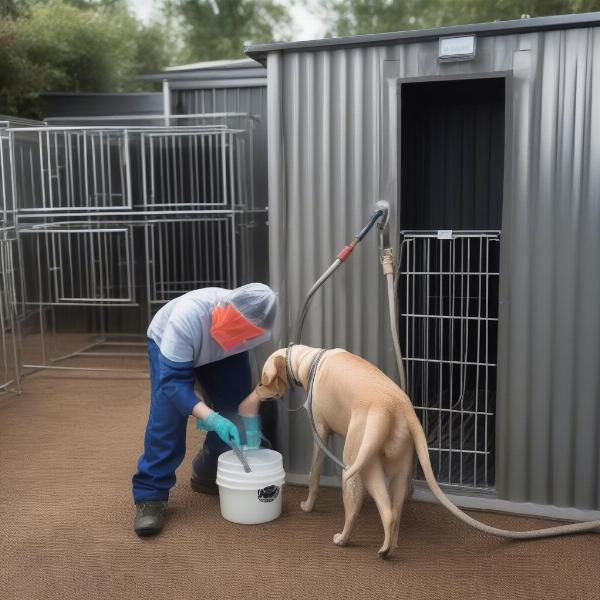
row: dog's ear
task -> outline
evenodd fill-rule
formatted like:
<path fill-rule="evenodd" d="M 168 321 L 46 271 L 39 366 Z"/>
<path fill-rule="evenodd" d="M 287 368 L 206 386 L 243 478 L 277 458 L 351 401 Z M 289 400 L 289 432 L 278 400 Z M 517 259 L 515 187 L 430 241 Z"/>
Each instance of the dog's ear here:
<path fill-rule="evenodd" d="M 261 379 L 261 384 L 264 386 L 272 385 L 275 381 L 276 377 L 286 380 L 285 367 L 285 358 L 280 355 L 273 357 L 266 362 L 263 368 Z"/>
<path fill-rule="evenodd" d="M 271 385 L 274 381 L 277 375 L 277 368 L 276 357 L 271 359 L 266 362 L 263 368 L 261 379 L 261 383 L 263 386 L 267 386 Z"/>
<path fill-rule="evenodd" d="M 276 373 L 284 382 L 287 378 L 285 363 L 286 362 L 284 357 L 280 355 L 277 355 L 274 360 Z"/>

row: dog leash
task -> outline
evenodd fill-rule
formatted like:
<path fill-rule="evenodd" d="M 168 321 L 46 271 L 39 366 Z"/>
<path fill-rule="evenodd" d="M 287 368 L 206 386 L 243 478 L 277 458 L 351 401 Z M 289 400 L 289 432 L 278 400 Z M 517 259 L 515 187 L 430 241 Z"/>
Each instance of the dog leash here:
<path fill-rule="evenodd" d="M 323 358 L 327 351 L 322 348 L 312 360 L 309 369 L 307 385 L 307 397 L 303 406 L 307 410 L 314 440 L 317 445 L 324 453 L 330 459 L 344 470 L 348 467 L 334 455 L 328 448 L 317 432 L 312 411 L 312 400 L 314 383 L 318 369 Z M 286 350 L 285 362 L 288 381 L 290 385 L 301 386 L 301 382 L 295 376 L 291 367 L 291 349 L 296 344 L 290 343 Z"/>

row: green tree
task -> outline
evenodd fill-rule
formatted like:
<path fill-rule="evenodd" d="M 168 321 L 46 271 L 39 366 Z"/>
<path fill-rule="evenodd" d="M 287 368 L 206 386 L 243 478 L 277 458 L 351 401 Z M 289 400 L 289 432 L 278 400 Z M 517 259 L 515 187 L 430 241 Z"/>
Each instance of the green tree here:
<path fill-rule="evenodd" d="M 375 33 L 446 25 L 518 19 L 525 14 L 532 17 L 559 14 L 586 12 L 600 10 L 600 0 L 412 0 L 400 1 L 378 0 L 323 0 L 327 18 L 332 23 L 327 34 L 336 36 Z"/>
<path fill-rule="evenodd" d="M 371 33 L 378 33 L 401 30 L 427 27 L 431 25 L 431 13 L 435 13 L 435 5 L 439 4 L 439 0 L 411 0 L 391 2 L 387 0 L 326 0 L 322 3 L 327 19 L 331 24 L 326 35 L 337 36 L 346 36 Z"/>
<path fill-rule="evenodd" d="M 13 17 L 17 16 L 19 12 L 18 0 L 0 0 L 0 18 Z"/>
<path fill-rule="evenodd" d="M 170 10 L 178 19 L 184 40 L 184 48 L 180 57 L 183 62 L 242 57 L 244 45 L 249 42 L 256 43 L 270 42 L 277 38 L 286 39 L 290 23 L 290 16 L 286 7 L 273 0 L 174 0 L 169 3 Z"/>
<path fill-rule="evenodd" d="M 45 91 L 66 91 L 85 92 L 125 91 L 141 87 L 135 78 L 138 73 L 161 70 L 169 61 L 170 51 L 166 36 L 159 25 L 145 27 L 130 14 L 122 1 L 86 2 L 79 0 L 56 0 L 38 1 L 17 2 L 18 11 L 0 20 L 0 112 L 37 118 L 41 116 L 39 93 Z"/>
<path fill-rule="evenodd" d="M 492 21 L 518 19 L 525 15 L 532 17 L 588 12 L 600 9 L 600 0 L 462 0 L 458 3 L 451 0 L 441 0 L 437 12 L 434 16 L 434 25 L 440 25 L 464 23 L 490 22 Z"/>

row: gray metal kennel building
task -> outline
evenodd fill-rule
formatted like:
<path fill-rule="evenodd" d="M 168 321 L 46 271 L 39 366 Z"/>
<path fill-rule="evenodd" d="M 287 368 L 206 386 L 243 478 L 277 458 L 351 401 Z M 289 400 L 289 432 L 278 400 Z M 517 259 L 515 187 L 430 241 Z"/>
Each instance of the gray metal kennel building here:
<path fill-rule="evenodd" d="M 286 308 L 277 337 L 282 345 L 289 340 L 305 292 L 366 219 L 377 199 L 388 200 L 392 208 L 390 224 L 398 268 L 399 329 L 410 393 L 428 436 L 432 462 L 440 480 L 462 505 L 571 518 L 599 518 L 600 497 L 600 13 L 593 13 L 294 43 L 249 46 L 246 54 L 266 65 L 268 81 L 270 277 Z M 383 276 L 379 263 L 376 235 L 372 234 L 328 284 L 312 306 L 303 341 L 316 346 L 349 348 L 395 374 Z M 312 443 L 307 421 L 280 408 L 281 439 L 289 438 L 289 478 L 303 480 L 308 469 Z"/>

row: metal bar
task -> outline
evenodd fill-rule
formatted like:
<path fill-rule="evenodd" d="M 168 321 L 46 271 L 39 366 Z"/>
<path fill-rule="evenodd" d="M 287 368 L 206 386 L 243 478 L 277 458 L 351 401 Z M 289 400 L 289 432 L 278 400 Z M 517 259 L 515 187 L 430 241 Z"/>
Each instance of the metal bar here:
<path fill-rule="evenodd" d="M 145 342 L 139 342 L 123 341 L 125 342 L 117 341 L 113 341 L 107 340 L 109 341 L 103 341 L 101 345 L 106 346 L 135 346 L 146 347 L 147 343 Z M 124 334 L 118 334 L 121 335 L 126 335 Z M 139 335 L 137 334 L 131 334 L 134 335 Z"/>
<path fill-rule="evenodd" d="M 81 371 L 106 372 L 129 373 L 138 373 L 148 375 L 147 369 L 136 370 L 134 369 L 110 368 L 90 367 L 74 367 L 40 364 L 24 364 L 22 368 L 31 369 L 49 369 L 58 370 Z"/>
<path fill-rule="evenodd" d="M 439 333 L 438 352 L 440 363 L 439 361 L 438 382 L 438 405 L 439 409 L 438 420 L 438 439 L 441 443 L 442 437 L 442 414 L 443 374 L 443 368 L 444 366 L 442 353 L 443 351 L 443 319 L 439 323 Z M 443 298 L 443 277 L 442 273 L 443 267 L 443 257 L 442 253 L 443 247 L 443 241 L 438 241 L 439 253 L 438 257 L 440 273 L 438 281 L 439 287 L 438 293 L 439 297 L 439 311 L 442 315 L 444 311 L 442 300 Z M 441 452 L 438 455 L 438 473 L 441 472 L 442 465 L 441 456 Z"/>
<path fill-rule="evenodd" d="M 119 141 L 117 148 L 118 148 L 118 160 L 120 184 L 120 193 L 123 199 L 123 204 L 133 209 L 133 199 L 130 192 L 131 182 L 129 166 L 129 141 L 128 132 L 125 131 L 123 139 Z M 142 161 L 144 158 L 143 149 L 142 151 Z M 144 172 L 142 167 L 142 173 Z"/>
<path fill-rule="evenodd" d="M 147 353 L 143 352 L 93 352 L 81 351 L 76 354 L 75 357 L 112 357 L 116 358 L 125 357 L 147 357 Z"/>
<path fill-rule="evenodd" d="M 500 230 L 465 230 L 453 231 L 452 229 L 451 234 L 452 239 L 459 239 L 469 237 L 474 237 L 478 238 L 483 236 L 486 237 L 497 238 L 501 234 Z M 420 230 L 401 230 L 400 234 L 402 238 L 413 238 L 411 239 L 427 238 L 444 239 L 440 237 L 441 231 L 445 232 L 447 230 L 432 230 L 428 231 Z"/>
<path fill-rule="evenodd" d="M 122 212 L 103 212 L 94 214 L 96 210 L 103 210 L 90 208 L 88 212 L 73 213 L 75 212 L 55 213 L 51 215 L 55 218 L 70 218 L 79 217 L 102 216 L 102 218 L 115 217 L 123 218 L 125 216 L 132 217 L 173 215 L 173 211 L 135 211 L 135 213 L 126 215 Z M 202 216 L 205 215 L 220 215 L 243 214 L 249 214 L 253 212 L 257 214 L 267 214 L 268 210 L 262 209 L 258 209 L 254 211 L 246 211 L 242 209 L 234 209 L 230 210 L 222 209 L 207 209 L 187 210 L 179 210 L 177 214 L 194 215 Z M 23 209 L 20 213 L 27 213 L 31 212 L 36 214 L 28 214 L 26 218 L 43 218 L 48 215 L 44 212 L 41 212 L 37 209 Z M 181 205 L 177 208 L 185 207 L 187 205 Z M 50 208 L 46 212 L 50 212 Z"/>
<path fill-rule="evenodd" d="M 163 105 L 163 110 L 164 122 L 165 126 L 170 126 L 171 110 L 171 95 L 169 81 L 168 79 L 163 79 L 162 85 Z"/>
<path fill-rule="evenodd" d="M 149 225 L 145 225 L 144 230 L 144 245 L 146 261 L 146 292 L 148 300 L 146 314 L 147 312 L 147 321 L 151 322 L 151 305 L 155 296 L 153 292 L 154 271 L 155 267 L 154 258 L 154 226 Z"/>
<path fill-rule="evenodd" d="M 441 408 L 441 409 L 437 406 L 433 406 L 418 404 L 413 404 L 414 408 L 419 410 L 435 412 L 443 412 L 449 414 L 460 414 L 483 415 L 493 416 L 496 414 L 493 412 L 480 411 L 464 409 L 466 410 L 451 408 Z"/>
<path fill-rule="evenodd" d="M 401 313 L 401 316 L 405 317 L 418 318 L 434 319 L 445 320 L 451 320 L 451 319 L 463 321 L 498 321 L 498 317 L 491 317 L 487 318 L 485 317 L 462 315 L 459 316 L 445 315 L 427 314 L 411 313 Z"/>
<path fill-rule="evenodd" d="M 73 122 L 108 121 L 111 122 L 119 121 L 152 120 L 164 120 L 164 114 L 153 114 L 151 115 L 125 115 L 103 116 L 92 116 L 68 117 L 68 121 Z M 169 114 L 169 120 L 203 118 L 233 118 L 238 117 L 247 118 L 251 118 L 251 114 L 241 112 L 237 113 L 221 112 L 214 112 L 212 113 L 176 114 Z M 66 120 L 65 117 L 48 117 L 44 120 L 48 122 L 61 122 Z M 14 130 L 27 131 L 37 128 L 10 128 Z M 164 125 L 165 129 L 171 127 L 170 125 Z M 64 128 L 57 125 L 56 128 Z M 113 127 L 118 130 L 121 127 Z M 82 127 L 72 127 L 77 129 Z"/>
<path fill-rule="evenodd" d="M 42 205 L 45 210 L 46 207 L 46 194 L 45 190 L 46 184 L 46 180 L 44 172 L 43 140 L 42 130 L 38 135 L 39 154 L 40 164 L 40 178 L 42 190 Z"/>
<path fill-rule="evenodd" d="M 117 298 L 106 298 L 102 299 L 92 298 L 61 298 L 61 302 L 49 301 L 45 301 L 41 304 L 45 307 L 76 307 L 105 307 L 113 305 L 120 307 L 134 308 L 140 306 L 139 303 L 136 303 L 126 298 Z M 32 306 L 39 305 L 39 303 L 31 302 L 25 302 L 24 306 Z"/>
<path fill-rule="evenodd" d="M 133 132 L 140 131 L 152 131 L 158 134 L 169 131 L 174 128 L 168 126 L 160 125 L 132 125 L 123 126 L 101 125 L 96 126 L 84 125 L 75 126 L 69 125 L 47 125 L 49 126 L 18 128 L 20 127 L 9 128 L 10 131 L 28 133 L 60 131 L 98 131 L 103 130 L 122 131 L 126 129 Z M 187 125 L 177 127 L 177 132 L 190 131 L 211 131 L 217 129 L 221 130 L 228 129 L 227 125 L 212 124 L 208 125 Z M 178 118 L 182 116 L 173 115 L 172 118 Z M 211 118 L 208 114 L 204 118 Z M 115 117 L 115 121 L 119 119 Z"/>

